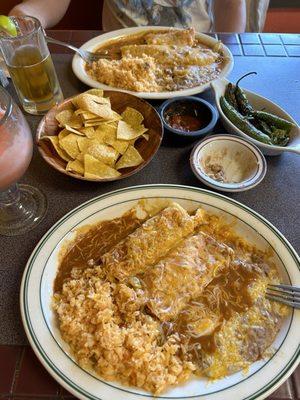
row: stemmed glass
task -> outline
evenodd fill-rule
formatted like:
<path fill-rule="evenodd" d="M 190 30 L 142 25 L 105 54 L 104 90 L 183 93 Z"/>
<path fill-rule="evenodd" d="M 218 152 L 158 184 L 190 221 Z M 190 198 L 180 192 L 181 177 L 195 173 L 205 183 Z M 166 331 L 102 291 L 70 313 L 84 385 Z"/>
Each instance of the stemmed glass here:
<path fill-rule="evenodd" d="M 37 189 L 31 186 L 22 184 L 18 185 L 17 182 L 23 175 L 29 166 L 32 156 L 33 144 L 31 131 L 27 122 L 22 113 L 9 94 L 0 85 L 0 234 L 8 236 L 13 236 L 22 234 L 32 229 L 41 221 L 45 214 L 47 206 L 45 196 Z"/>

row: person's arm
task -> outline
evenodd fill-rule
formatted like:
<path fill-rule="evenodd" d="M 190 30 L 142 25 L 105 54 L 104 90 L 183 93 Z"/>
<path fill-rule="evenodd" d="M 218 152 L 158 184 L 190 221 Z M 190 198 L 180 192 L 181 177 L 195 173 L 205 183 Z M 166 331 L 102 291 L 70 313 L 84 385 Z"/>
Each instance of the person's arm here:
<path fill-rule="evenodd" d="M 214 14 L 214 31 L 219 32 L 244 32 L 246 28 L 246 0 L 213 0 L 213 5 L 212 10 Z"/>
<path fill-rule="evenodd" d="M 53 26 L 59 22 L 62 18 L 66 12 L 71 0 L 26 0 L 16 6 L 10 11 L 9 15 L 19 16 L 28 15 L 33 16 L 40 20 L 41 24 L 44 28 L 49 28 Z"/>

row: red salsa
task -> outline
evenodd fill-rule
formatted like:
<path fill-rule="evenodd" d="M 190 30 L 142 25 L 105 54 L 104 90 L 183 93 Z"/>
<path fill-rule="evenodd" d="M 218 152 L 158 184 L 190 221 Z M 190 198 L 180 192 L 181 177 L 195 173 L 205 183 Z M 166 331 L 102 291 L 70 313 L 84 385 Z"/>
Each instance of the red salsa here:
<path fill-rule="evenodd" d="M 191 115 L 185 114 L 182 115 L 180 114 L 167 115 L 166 120 L 169 126 L 175 129 L 188 132 L 200 130 L 203 126 L 204 124 L 202 120 L 197 117 Z"/>
<path fill-rule="evenodd" d="M 190 97 L 186 99 L 177 99 L 173 101 L 164 108 L 163 115 L 165 122 L 169 127 L 187 134 L 190 132 L 193 132 L 201 130 L 207 126 L 210 122 L 212 117 L 212 113 L 210 109 L 200 101 L 191 100 Z"/>

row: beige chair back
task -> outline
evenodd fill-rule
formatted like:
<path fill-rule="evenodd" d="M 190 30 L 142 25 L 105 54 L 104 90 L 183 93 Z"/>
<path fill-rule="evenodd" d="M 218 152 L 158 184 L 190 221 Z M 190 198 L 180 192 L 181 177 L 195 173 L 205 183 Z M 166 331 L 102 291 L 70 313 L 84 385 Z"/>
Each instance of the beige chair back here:
<path fill-rule="evenodd" d="M 247 18 L 246 31 L 251 32 L 260 32 L 263 30 L 266 18 L 266 16 L 269 5 L 270 0 L 246 0 L 247 14 Z"/>

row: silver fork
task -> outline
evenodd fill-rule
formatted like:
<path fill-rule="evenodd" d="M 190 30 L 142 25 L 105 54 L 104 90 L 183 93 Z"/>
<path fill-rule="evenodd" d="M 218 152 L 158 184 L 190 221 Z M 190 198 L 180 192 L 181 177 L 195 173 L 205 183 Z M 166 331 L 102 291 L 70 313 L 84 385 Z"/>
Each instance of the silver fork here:
<path fill-rule="evenodd" d="M 97 61 L 101 59 L 111 59 L 111 58 L 108 53 L 108 51 L 104 51 L 96 53 L 93 53 L 89 51 L 80 49 L 74 46 L 64 42 L 54 39 L 50 37 L 46 36 L 47 43 L 51 43 L 63 46 L 68 48 L 77 53 L 85 62 L 90 63 Z"/>
<path fill-rule="evenodd" d="M 266 295 L 268 299 L 280 302 L 294 308 L 299 309 L 300 309 L 300 287 L 289 285 L 279 284 L 277 285 L 269 284 L 267 288 Z"/>

